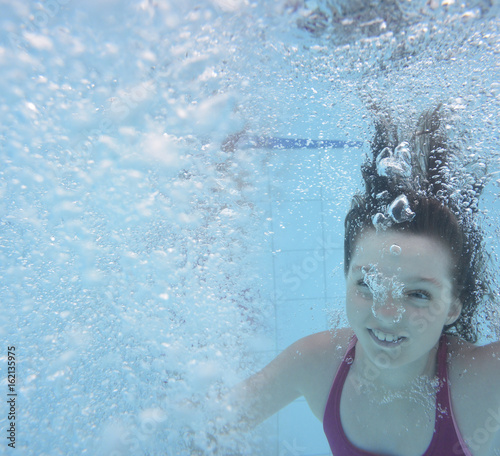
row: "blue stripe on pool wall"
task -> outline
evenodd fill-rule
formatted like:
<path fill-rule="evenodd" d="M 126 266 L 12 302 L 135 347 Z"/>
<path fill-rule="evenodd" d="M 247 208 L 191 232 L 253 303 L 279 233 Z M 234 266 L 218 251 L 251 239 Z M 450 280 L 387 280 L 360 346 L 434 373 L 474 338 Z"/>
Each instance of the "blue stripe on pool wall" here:
<path fill-rule="evenodd" d="M 360 147 L 364 144 L 360 141 L 328 140 L 315 140 L 311 139 L 289 138 L 268 137 L 260 136 L 254 136 L 249 138 L 250 147 L 277 149 L 306 149 L 329 148 Z"/>
<path fill-rule="evenodd" d="M 227 139 L 222 145 L 222 149 L 226 151 L 230 151 L 236 148 L 244 149 L 249 148 L 278 149 L 310 149 L 327 148 L 340 149 L 348 147 L 362 147 L 364 143 L 361 141 L 350 141 L 333 139 L 319 140 L 296 138 L 285 138 L 261 136 L 250 136 L 237 134 Z"/>

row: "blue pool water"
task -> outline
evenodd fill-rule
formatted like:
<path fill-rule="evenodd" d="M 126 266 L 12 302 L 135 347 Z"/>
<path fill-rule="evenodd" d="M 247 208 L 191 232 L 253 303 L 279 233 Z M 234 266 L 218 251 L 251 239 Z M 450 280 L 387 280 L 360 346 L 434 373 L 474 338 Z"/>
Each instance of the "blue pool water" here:
<path fill-rule="evenodd" d="M 500 212 L 498 199 L 500 78 L 498 1 L 447 2 L 394 0 L 367 7 L 366 2 L 279 0 L 156 0 L 54 0 L 13 2 L 0 0 L 0 317 L 0 363 L 2 398 L 7 398 L 7 347 L 16 347 L 16 452 L 23 455 L 189 455 L 184 442 L 192 440 L 209 454 L 218 395 L 260 367 L 298 337 L 344 323 L 342 269 L 343 220 L 353 192 L 360 187 L 359 167 L 373 129 L 367 108 L 369 102 L 388 106 L 403 124 L 412 124 L 423 109 L 444 101 L 455 113 L 450 135 L 487 163 L 491 178 L 484 197 L 484 224 L 491 246 L 496 249 Z M 242 454 L 313 456 L 329 454 L 320 424 L 299 399 L 238 443 Z M 15 454 L 7 445 L 8 409 L 2 399 L 0 454 Z M 498 314 L 491 313 L 492 322 L 483 324 L 483 340 L 495 339 Z M 244 130 L 246 135 L 233 151 L 222 146 L 226 138 Z"/>

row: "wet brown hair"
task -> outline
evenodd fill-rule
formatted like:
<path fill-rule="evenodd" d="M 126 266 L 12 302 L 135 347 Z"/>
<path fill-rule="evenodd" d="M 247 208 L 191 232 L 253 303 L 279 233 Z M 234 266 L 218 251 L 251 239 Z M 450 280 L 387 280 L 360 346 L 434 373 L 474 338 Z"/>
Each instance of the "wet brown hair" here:
<path fill-rule="evenodd" d="M 377 214 L 386 212 L 389 204 L 404 193 L 414 214 L 413 219 L 389 224 L 385 229 L 432 237 L 441 242 L 449 249 L 453 263 L 452 277 L 455 295 L 462 304 L 461 314 L 453 324 L 444 327 L 444 333 L 456 334 L 472 343 L 477 341 L 478 334 L 474 316 L 486 293 L 487 283 L 484 270 L 485 258 L 483 250 L 483 234 L 474 219 L 474 211 L 484 184 L 479 178 L 469 189 L 462 189 L 465 193 L 465 197 L 457 198 L 456 191 L 452 195 L 449 183 L 449 159 L 454 150 L 447 144 L 446 139 L 440 127 L 440 108 L 425 112 L 421 117 L 411 143 L 411 165 L 412 171 L 410 176 L 379 176 L 377 168 L 377 157 L 386 147 L 395 148 L 398 144 L 398 136 L 396 128 L 389 122 L 387 116 L 379 117 L 375 123 L 376 131 L 372 144 L 372 154 L 361 167 L 366 188 L 365 192 L 354 197 L 345 221 L 344 256 L 344 271 L 347 276 L 355 246 L 361 234 L 368 229 L 374 230 L 373 217 Z"/>

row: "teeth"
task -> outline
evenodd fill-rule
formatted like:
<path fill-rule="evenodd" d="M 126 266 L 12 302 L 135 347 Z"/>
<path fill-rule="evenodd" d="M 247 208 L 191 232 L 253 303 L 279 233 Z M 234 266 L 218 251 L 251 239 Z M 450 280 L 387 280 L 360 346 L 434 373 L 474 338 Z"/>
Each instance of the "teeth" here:
<path fill-rule="evenodd" d="M 387 334 L 375 329 L 372 329 L 373 334 L 377 337 L 376 338 L 382 341 L 391 342 L 397 342 L 400 338 L 396 336 L 391 334 Z"/>

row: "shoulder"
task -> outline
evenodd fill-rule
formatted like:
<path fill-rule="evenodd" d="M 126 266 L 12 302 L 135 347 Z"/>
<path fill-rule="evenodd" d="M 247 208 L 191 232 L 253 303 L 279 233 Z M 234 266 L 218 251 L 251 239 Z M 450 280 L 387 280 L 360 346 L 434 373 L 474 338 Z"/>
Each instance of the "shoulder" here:
<path fill-rule="evenodd" d="M 309 383 L 311 377 L 316 378 L 326 371 L 336 370 L 344 355 L 347 347 L 354 333 L 350 328 L 319 332 L 302 338 L 293 343 L 282 352 L 278 356 L 270 365 L 277 363 L 287 367 L 288 373 L 293 372 L 298 386 L 301 390 Z"/>
<path fill-rule="evenodd" d="M 341 360 L 343 353 L 342 348 L 347 345 L 352 335 L 352 330 L 346 329 L 331 331 L 325 331 L 313 334 L 300 339 L 295 342 L 282 351 L 275 359 L 264 368 L 261 372 L 271 377 L 279 375 L 287 378 L 301 393 L 305 384 L 308 384 L 310 376 L 316 376 L 319 370 L 323 370 L 327 366 L 334 364 L 337 359 Z"/>
<path fill-rule="evenodd" d="M 448 352 L 452 370 L 457 374 L 480 374 L 482 379 L 486 379 L 492 375 L 497 382 L 500 374 L 500 341 L 485 345 L 475 345 L 451 336 L 448 340 Z"/>
<path fill-rule="evenodd" d="M 301 354 L 301 359 L 297 371 L 299 373 L 298 386 L 301 395 L 305 397 L 311 409 L 318 419 L 322 420 L 325 407 L 335 375 L 342 361 L 350 341 L 354 334 L 352 330 L 347 328 L 333 331 L 326 331 L 308 336 L 299 340 L 289 348 L 295 352 Z"/>
<path fill-rule="evenodd" d="M 449 338 L 449 344 L 448 348 L 449 360 L 448 366 L 450 385 L 454 414 L 462 434 L 478 455 L 488 454 L 487 447 L 493 445 L 496 440 L 500 439 L 500 390 L 498 386 L 500 378 L 500 341 L 482 346 L 473 345 L 455 338 Z M 484 427 L 488 432 L 483 435 L 479 436 L 478 429 L 482 431 Z M 481 445 L 478 444 L 479 440 L 485 440 Z M 473 448 L 475 444 L 478 448 Z"/>
<path fill-rule="evenodd" d="M 330 364 L 338 359 L 340 362 L 353 335 L 353 331 L 348 328 L 331 331 L 325 331 L 313 334 L 300 339 L 285 350 L 301 357 L 301 364 L 307 367 L 312 367 L 319 362 L 321 364 L 326 363 Z"/>

